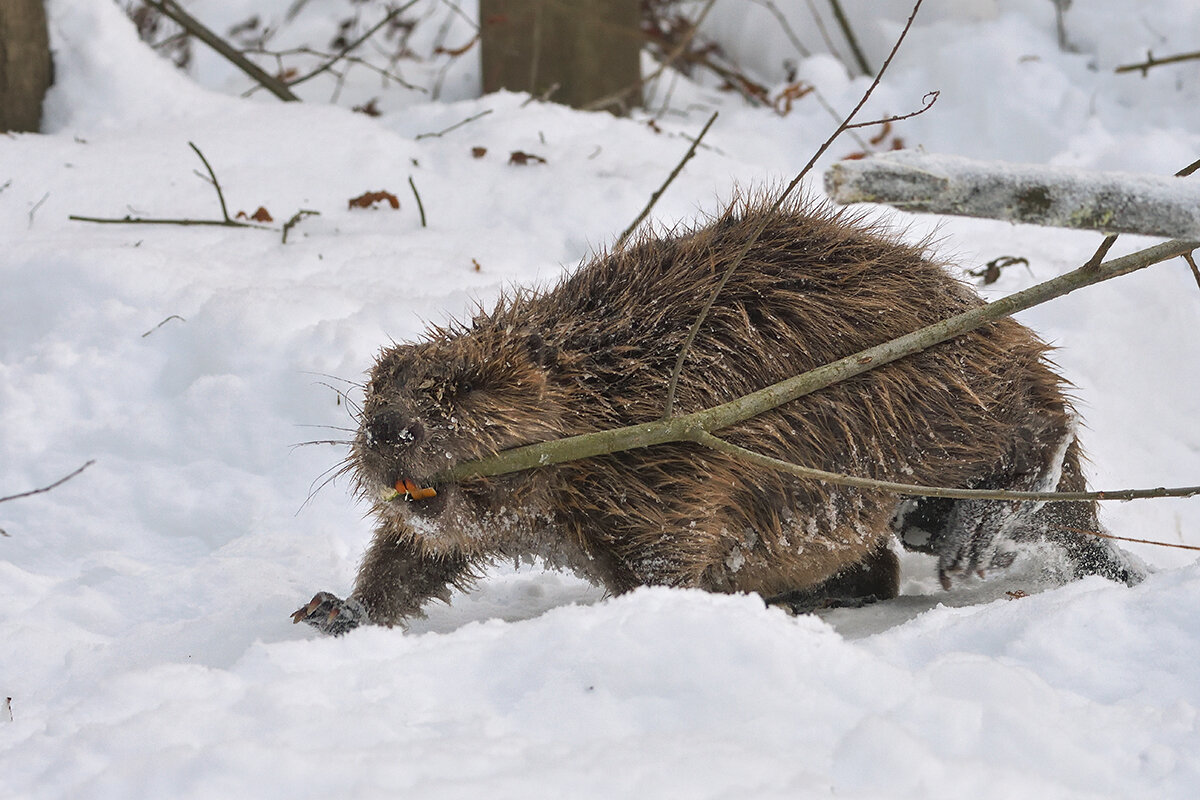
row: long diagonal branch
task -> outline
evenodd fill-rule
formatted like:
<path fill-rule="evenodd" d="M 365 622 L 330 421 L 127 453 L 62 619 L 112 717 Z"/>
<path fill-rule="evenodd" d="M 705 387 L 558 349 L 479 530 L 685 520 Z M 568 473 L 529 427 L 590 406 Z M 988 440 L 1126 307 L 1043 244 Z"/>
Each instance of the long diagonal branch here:
<path fill-rule="evenodd" d="M 656 421 L 514 448 L 483 459 L 459 464 L 433 478 L 434 484 L 498 475 L 665 443 L 692 441 L 814 392 L 971 331 L 987 323 L 1010 316 L 1073 291 L 1183 255 L 1200 247 L 1200 242 L 1173 240 L 1093 266 L 1086 265 L 1066 274 L 786 380 L 719 406 Z M 911 494 L 932 496 L 934 487 L 911 487 Z M 1119 492 L 1091 493 L 1096 499 L 1120 498 Z M 1152 496 L 1165 496 L 1170 490 L 1150 490 Z M 1054 495 L 1039 499 L 1078 499 Z"/>

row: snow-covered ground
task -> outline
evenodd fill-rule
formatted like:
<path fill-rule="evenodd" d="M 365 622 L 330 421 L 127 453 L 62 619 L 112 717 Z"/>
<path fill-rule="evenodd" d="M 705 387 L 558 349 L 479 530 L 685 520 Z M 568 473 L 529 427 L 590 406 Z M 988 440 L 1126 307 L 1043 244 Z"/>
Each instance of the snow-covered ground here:
<path fill-rule="evenodd" d="M 758 599 L 653 589 L 610 600 L 570 575 L 499 566 L 474 593 L 434 609 L 410 631 L 365 629 L 324 640 L 287 616 L 317 589 L 347 590 L 371 527 L 341 481 L 311 493 L 345 448 L 296 442 L 345 438 L 351 415 L 338 393 L 360 377 L 381 346 L 492 300 L 504 286 L 545 284 L 617 236 L 672 168 L 713 109 L 722 112 L 700 151 L 654 211 L 665 225 L 714 211 L 737 187 L 781 186 L 835 124 L 810 97 L 786 116 L 751 107 L 707 81 L 677 80 L 655 131 L 643 112 L 624 120 L 503 95 L 479 96 L 474 55 L 401 63 L 412 83 L 438 87 L 437 99 L 352 70 L 335 106 L 332 78 L 303 86 L 304 105 L 275 101 L 200 48 L 187 75 L 148 50 L 111 0 L 48 0 L 58 80 L 48 99 L 44 134 L 0 137 L 0 497 L 47 484 L 93 458 L 94 466 L 54 491 L 0 505 L 0 699 L 0 798 L 657 797 L 1195 797 L 1200 788 L 1200 568 L 1189 551 L 1130 546 L 1158 571 L 1133 590 L 1094 578 L 1013 601 L 1003 578 L 942 593 L 926 560 L 907 556 L 904 596 L 890 604 L 799 619 L 764 609 Z M 916 109 L 927 90 L 942 91 L 934 109 L 893 129 L 909 147 L 982 158 L 1170 174 L 1200 156 L 1200 61 L 1116 76 L 1116 64 L 1200 48 L 1200 6 L 1192 0 L 1094 0 L 1069 9 L 1066 30 L 1076 52 L 1061 52 L 1048 0 L 930 0 L 864 118 Z M 1076 293 L 1020 317 L 1061 348 L 1055 358 L 1078 388 L 1096 487 L 1200 484 L 1200 289 L 1180 261 Z M 985 291 L 993 298 L 1070 269 L 1090 257 L 1100 236 L 983 221 L 893 216 L 916 239 L 936 229 L 942 253 L 971 268 L 1002 254 L 1029 258 Z M 764 3 L 717 0 L 705 30 L 776 93 L 785 86 L 785 58 L 838 110 L 850 109 L 867 84 L 827 54 L 800 58 Z M 300 209 L 317 210 L 288 234 L 235 228 L 107 225 L 70 221 L 68 215 L 216 218 L 220 210 L 190 141 L 216 170 L 232 213 L 265 207 L 279 224 Z M 1200 499 L 1106 505 L 1103 520 L 1116 535 L 1200 545 Z M 907 2 L 845 2 L 873 64 L 881 61 L 908 11 Z M 462 46 L 473 31 L 446 3 L 414 6 L 414 50 Z M 277 22 L 290 0 L 197 0 L 186 5 L 220 32 L 257 11 Z M 352 2 L 337 0 L 280 32 L 279 46 L 319 40 Z M 347 199 L 378 189 L 396 194 L 401 209 L 348 210 Z M 810 48 L 820 49 L 804 3 L 779 3 Z M 508 165 L 516 149 L 546 158 L 546 164 Z M 831 149 L 826 164 L 860 147 L 848 138 Z M 376 96 L 382 117 L 350 112 Z M 422 229 L 409 179 L 421 196 L 429 226 Z M 441 137 L 417 137 L 489 113 Z M 1126 237 L 1114 253 L 1148 244 Z"/>

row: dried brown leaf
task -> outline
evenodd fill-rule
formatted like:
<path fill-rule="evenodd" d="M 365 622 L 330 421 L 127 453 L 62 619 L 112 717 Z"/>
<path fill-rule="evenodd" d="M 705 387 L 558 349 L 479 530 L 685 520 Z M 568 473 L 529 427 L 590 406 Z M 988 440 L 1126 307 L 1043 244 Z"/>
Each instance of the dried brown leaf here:
<path fill-rule="evenodd" d="M 348 204 L 349 208 L 373 208 L 378 202 L 387 202 L 394 209 L 400 209 L 400 202 L 397 196 L 385 190 L 371 192 L 367 192 L 355 198 L 349 199 Z"/>
<path fill-rule="evenodd" d="M 378 106 L 378 98 L 372 98 L 366 103 L 352 107 L 352 111 L 365 114 L 368 116 L 375 117 L 381 116 L 382 113 Z"/>
<path fill-rule="evenodd" d="M 514 151 L 510 153 L 509 165 L 527 165 L 533 163 L 547 163 L 546 159 L 537 155 L 520 151 Z"/>

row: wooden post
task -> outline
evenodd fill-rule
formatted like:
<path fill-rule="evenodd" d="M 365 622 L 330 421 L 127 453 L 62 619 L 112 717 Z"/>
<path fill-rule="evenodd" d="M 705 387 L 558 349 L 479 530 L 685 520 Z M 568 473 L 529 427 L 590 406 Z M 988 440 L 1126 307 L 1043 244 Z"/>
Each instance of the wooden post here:
<path fill-rule="evenodd" d="M 541 95 L 556 86 L 549 99 L 577 108 L 624 89 L 636 86 L 641 78 L 639 61 L 642 42 L 639 0 L 480 0 L 483 86 L 485 93 L 505 89 Z M 622 114 L 631 106 L 641 105 L 641 88 L 636 88 L 609 109 Z"/>
<path fill-rule="evenodd" d="M 53 78 L 45 11 L 41 0 L 0 0 L 0 131 L 39 131 L 43 97 Z"/>

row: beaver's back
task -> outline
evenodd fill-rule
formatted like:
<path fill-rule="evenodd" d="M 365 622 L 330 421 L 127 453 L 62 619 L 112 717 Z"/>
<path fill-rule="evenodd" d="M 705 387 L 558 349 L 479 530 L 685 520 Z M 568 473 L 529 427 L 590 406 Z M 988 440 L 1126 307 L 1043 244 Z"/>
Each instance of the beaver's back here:
<path fill-rule="evenodd" d="M 670 374 L 690 325 L 764 214 L 768 224 L 718 296 L 686 358 L 677 393 L 677 414 L 714 406 L 967 310 L 982 301 L 922 252 L 845 215 L 798 205 L 775 213 L 747 203 L 705 227 L 598 257 L 550 291 L 503 308 L 539 332 L 556 355 L 550 379 L 579 392 L 565 425 L 572 434 L 661 418 Z M 1061 378 L 1045 363 L 1046 346 L 1031 331 L 1009 319 L 811 394 L 719 433 L 737 444 L 807 466 L 894 481 L 955 486 L 1013 486 L 1044 469 L 1059 443 L 1069 436 L 1071 411 Z M 583 542 L 595 540 L 615 552 L 626 581 L 772 590 L 825 577 L 884 541 L 897 500 L 891 496 L 804 482 L 683 443 L 561 466 L 557 507 Z M 749 578 L 756 560 L 766 578 Z M 738 570 L 717 568 L 731 559 Z"/>

